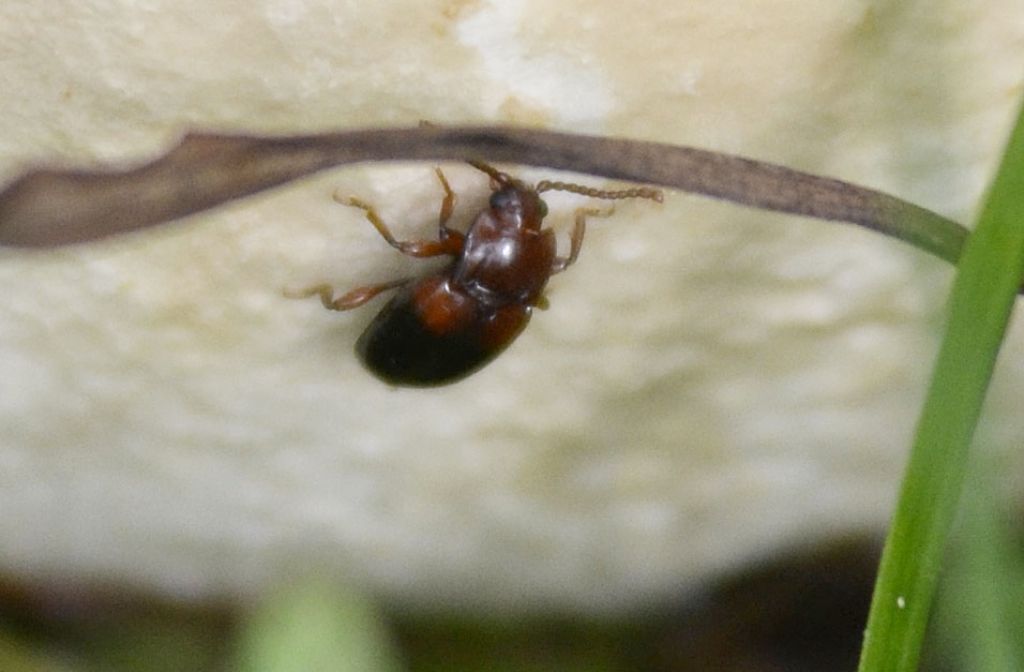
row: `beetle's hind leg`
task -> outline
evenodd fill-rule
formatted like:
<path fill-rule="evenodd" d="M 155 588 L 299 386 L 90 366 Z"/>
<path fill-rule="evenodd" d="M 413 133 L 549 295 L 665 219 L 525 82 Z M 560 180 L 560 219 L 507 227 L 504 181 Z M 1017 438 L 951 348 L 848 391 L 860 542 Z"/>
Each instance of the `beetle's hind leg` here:
<path fill-rule="evenodd" d="M 286 298 L 295 299 L 302 299 L 317 295 L 326 309 L 338 311 L 344 311 L 356 308 L 368 302 L 383 292 L 400 287 L 409 282 L 411 278 L 405 278 L 398 280 L 379 284 L 360 287 L 354 289 L 335 299 L 333 286 L 326 284 L 321 284 L 297 291 L 284 290 L 283 294 Z"/>
<path fill-rule="evenodd" d="M 417 241 L 399 241 L 394 237 L 389 228 L 381 218 L 373 206 L 356 197 L 342 198 L 336 192 L 333 199 L 340 203 L 360 208 L 365 212 L 366 217 L 379 233 L 390 245 L 404 254 L 415 257 L 428 257 L 458 254 L 462 248 L 462 241 L 461 236 L 448 236 L 436 241 L 423 240 Z"/>
<path fill-rule="evenodd" d="M 570 252 L 568 257 L 556 257 L 552 265 L 552 275 L 563 271 L 576 262 L 581 249 L 585 233 L 587 217 L 608 217 L 614 213 L 614 206 L 605 210 L 593 208 L 581 208 L 575 211 L 575 224 L 571 236 Z"/>

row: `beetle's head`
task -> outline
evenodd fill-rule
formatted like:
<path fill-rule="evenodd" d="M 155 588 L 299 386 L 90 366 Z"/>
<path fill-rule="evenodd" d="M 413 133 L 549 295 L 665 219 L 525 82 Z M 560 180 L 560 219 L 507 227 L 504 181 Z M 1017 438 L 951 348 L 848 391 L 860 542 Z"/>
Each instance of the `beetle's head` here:
<path fill-rule="evenodd" d="M 534 189 L 517 180 L 510 179 L 503 184 L 499 184 L 497 189 L 492 193 L 489 203 L 494 216 L 504 221 L 517 220 L 517 225 L 523 228 L 534 229 L 540 229 L 542 221 L 549 213 L 546 204 Z"/>

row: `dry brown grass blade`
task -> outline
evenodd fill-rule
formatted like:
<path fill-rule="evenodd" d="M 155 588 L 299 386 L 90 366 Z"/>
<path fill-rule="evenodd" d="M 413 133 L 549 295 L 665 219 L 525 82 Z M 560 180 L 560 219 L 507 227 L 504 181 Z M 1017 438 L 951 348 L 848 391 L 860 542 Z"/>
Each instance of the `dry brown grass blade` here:
<path fill-rule="evenodd" d="M 547 167 L 660 186 L 700 194 L 758 208 L 857 224 L 897 238 L 954 263 L 968 234 L 965 228 L 928 210 L 886 194 L 843 182 L 740 157 L 667 144 L 503 127 L 451 127 L 423 126 L 414 128 L 362 130 L 299 136 L 273 137 L 195 133 L 187 135 L 178 146 L 149 163 L 134 168 L 105 170 L 38 169 L 28 172 L 0 192 L 0 245 L 44 247 L 86 241 L 170 221 L 328 168 L 357 162 L 407 160 L 482 160 Z"/>

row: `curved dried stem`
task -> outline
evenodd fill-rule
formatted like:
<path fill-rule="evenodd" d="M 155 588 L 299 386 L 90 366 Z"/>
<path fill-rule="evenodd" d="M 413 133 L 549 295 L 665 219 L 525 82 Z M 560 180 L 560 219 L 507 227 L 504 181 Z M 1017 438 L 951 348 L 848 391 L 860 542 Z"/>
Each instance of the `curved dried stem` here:
<path fill-rule="evenodd" d="M 141 166 L 110 170 L 66 170 L 47 168 L 28 172 L 0 192 L 0 245 L 45 247 L 90 240 L 170 221 L 334 166 L 367 161 L 424 160 L 469 160 L 497 180 L 504 175 L 479 160 L 549 167 L 697 193 L 752 207 L 856 224 L 904 241 L 953 263 L 959 258 L 968 230 L 947 218 L 896 197 L 859 186 L 747 158 L 667 144 L 505 127 L 426 127 L 362 130 L 289 137 L 191 134 L 167 154 Z"/>

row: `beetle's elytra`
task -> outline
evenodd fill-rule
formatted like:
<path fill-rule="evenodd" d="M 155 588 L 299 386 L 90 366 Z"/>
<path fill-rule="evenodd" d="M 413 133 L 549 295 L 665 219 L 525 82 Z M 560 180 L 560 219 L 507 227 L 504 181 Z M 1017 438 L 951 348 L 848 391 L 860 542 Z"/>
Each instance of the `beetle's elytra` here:
<path fill-rule="evenodd" d="M 546 180 L 532 187 L 482 162 L 469 162 L 490 177 L 492 190 L 488 207 L 478 214 L 465 234 L 448 227 L 456 198 L 440 168 L 435 170 L 445 193 L 440 209 L 438 240 L 397 241 L 373 207 L 354 197 L 344 202 L 364 210 L 367 218 L 391 246 L 413 257 L 452 256 L 452 262 L 440 271 L 419 279 L 406 278 L 386 283 L 359 287 L 335 299 L 332 286 L 318 285 L 288 296 L 295 299 L 318 295 L 326 308 L 341 311 L 357 308 L 384 291 L 398 290 L 357 340 L 356 351 L 367 368 L 384 381 L 396 385 L 423 387 L 444 385 L 458 381 L 483 367 L 509 346 L 528 324 L 533 308 L 542 302 L 542 294 L 550 276 L 566 269 L 576 261 L 584 238 L 586 217 L 601 214 L 596 209 L 577 209 L 568 257 L 557 256 L 554 230 L 541 227 L 548 208 L 539 194 L 552 189 L 603 199 L 645 198 L 661 202 L 661 191 L 645 188 L 608 191 Z"/>

